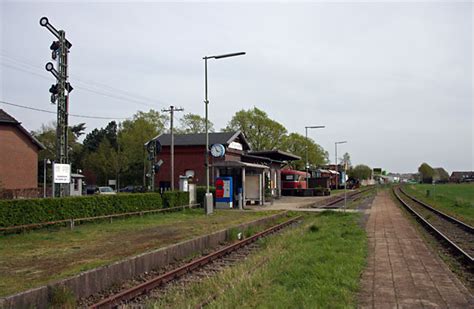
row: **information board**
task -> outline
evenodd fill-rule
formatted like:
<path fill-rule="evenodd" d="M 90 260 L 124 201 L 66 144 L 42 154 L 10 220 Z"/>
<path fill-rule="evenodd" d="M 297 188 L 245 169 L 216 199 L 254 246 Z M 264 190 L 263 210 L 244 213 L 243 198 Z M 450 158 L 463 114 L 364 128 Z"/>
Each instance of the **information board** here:
<path fill-rule="evenodd" d="M 70 164 L 62 164 L 54 163 L 53 166 L 53 177 L 54 183 L 70 183 L 71 181 L 71 168 Z"/>

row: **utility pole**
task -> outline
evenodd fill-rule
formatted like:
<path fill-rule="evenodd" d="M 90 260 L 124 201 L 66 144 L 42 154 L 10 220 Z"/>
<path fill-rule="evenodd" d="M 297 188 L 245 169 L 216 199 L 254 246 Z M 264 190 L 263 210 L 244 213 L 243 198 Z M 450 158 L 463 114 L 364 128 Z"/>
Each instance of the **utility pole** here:
<path fill-rule="evenodd" d="M 52 59 L 57 61 L 57 71 L 52 62 L 48 62 L 45 67 L 47 71 L 51 72 L 58 82 L 52 85 L 49 90 L 51 94 L 51 103 L 53 104 L 57 103 L 57 123 L 56 136 L 57 140 L 56 145 L 56 163 L 65 164 L 69 164 L 68 155 L 68 118 L 69 94 L 73 89 L 68 80 L 68 54 L 72 44 L 65 38 L 65 31 L 57 29 L 49 23 L 48 18 L 42 17 L 40 20 L 40 25 L 47 28 L 58 40 L 53 42 L 50 48 L 52 51 Z M 61 183 L 59 187 L 59 196 L 61 197 L 67 195 L 69 184 L 65 183 Z"/>
<path fill-rule="evenodd" d="M 173 192 L 174 188 L 174 130 L 173 124 L 174 122 L 174 112 L 179 112 L 185 110 L 182 108 L 177 108 L 171 105 L 169 109 L 163 109 L 162 112 L 169 112 L 170 114 L 170 126 L 171 142 L 171 146 L 170 151 L 171 149 L 171 189 Z"/>

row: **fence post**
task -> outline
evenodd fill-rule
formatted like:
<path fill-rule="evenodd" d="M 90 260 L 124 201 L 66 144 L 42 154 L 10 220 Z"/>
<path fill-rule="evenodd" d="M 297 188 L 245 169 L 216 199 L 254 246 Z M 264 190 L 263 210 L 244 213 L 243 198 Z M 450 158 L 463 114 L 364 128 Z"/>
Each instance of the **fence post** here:
<path fill-rule="evenodd" d="M 70 219 L 70 229 L 73 230 L 75 225 L 74 219 Z"/>

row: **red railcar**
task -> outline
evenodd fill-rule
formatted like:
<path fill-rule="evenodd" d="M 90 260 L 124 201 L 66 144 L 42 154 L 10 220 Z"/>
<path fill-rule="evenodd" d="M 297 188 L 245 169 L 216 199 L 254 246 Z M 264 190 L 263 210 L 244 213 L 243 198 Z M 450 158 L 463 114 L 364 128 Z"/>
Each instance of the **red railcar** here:
<path fill-rule="evenodd" d="M 296 195 L 307 188 L 306 181 L 306 177 L 310 175 L 305 172 L 293 170 L 281 170 L 281 186 L 283 195 Z"/>

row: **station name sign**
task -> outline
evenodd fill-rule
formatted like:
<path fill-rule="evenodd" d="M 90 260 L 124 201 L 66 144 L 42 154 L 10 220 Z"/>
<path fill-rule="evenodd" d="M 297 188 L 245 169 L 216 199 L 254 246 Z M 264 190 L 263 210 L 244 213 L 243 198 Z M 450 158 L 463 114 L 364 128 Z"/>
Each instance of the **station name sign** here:
<path fill-rule="evenodd" d="M 54 183 L 70 183 L 71 181 L 71 165 L 69 164 L 59 164 L 55 163 L 54 165 L 53 163 L 53 175 Z"/>

